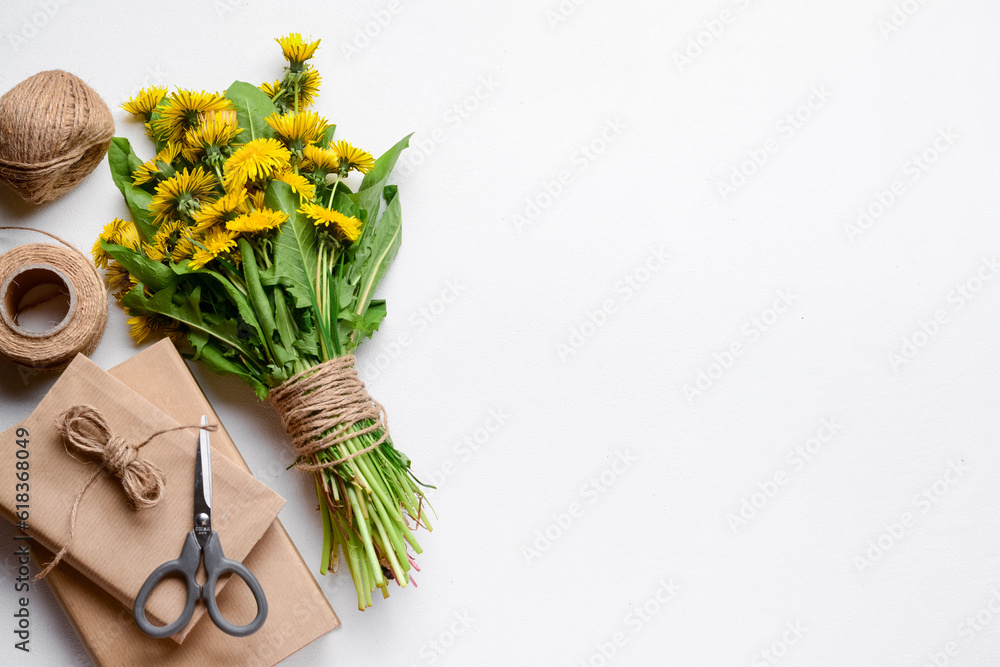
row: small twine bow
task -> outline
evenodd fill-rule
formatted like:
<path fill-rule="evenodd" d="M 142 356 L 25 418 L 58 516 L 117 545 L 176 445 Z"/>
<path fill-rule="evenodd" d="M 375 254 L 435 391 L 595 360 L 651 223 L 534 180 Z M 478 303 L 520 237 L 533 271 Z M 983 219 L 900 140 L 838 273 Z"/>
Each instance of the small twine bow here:
<path fill-rule="evenodd" d="M 96 408 L 86 405 L 71 407 L 58 416 L 55 426 L 64 439 L 64 445 L 68 454 L 81 463 L 98 462 L 121 482 L 129 503 L 133 510 L 147 509 L 155 506 L 161 498 L 165 479 L 159 467 L 144 459 L 138 458 L 139 451 L 153 436 L 137 446 L 128 443 L 123 437 L 113 434 L 106 420 Z"/>
<path fill-rule="evenodd" d="M 87 405 L 77 405 L 66 410 L 55 419 L 56 428 L 63 437 L 66 450 L 71 457 L 83 463 L 96 462 L 101 464 L 75 499 L 70 516 L 70 535 L 68 541 L 35 579 L 43 579 L 61 560 L 69 550 L 75 535 L 78 508 L 85 493 L 105 469 L 120 481 L 131 508 L 136 511 L 151 508 L 157 505 L 162 496 L 165 483 L 163 472 L 154 464 L 139 457 L 139 450 L 159 435 L 175 431 L 195 428 L 215 431 L 218 425 L 188 425 L 173 427 L 155 432 L 137 445 L 133 445 L 120 436 L 114 434 L 106 420 L 97 408 Z"/>

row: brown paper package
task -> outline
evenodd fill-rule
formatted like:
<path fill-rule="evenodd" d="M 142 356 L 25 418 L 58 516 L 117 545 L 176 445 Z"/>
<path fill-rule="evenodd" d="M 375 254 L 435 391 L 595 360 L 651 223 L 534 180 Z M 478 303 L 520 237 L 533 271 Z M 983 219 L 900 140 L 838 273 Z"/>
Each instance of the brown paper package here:
<path fill-rule="evenodd" d="M 139 511 L 129 508 L 120 480 L 107 474 L 98 477 L 80 500 L 75 535 L 64 561 L 130 609 L 146 577 L 160 564 L 177 556 L 185 535 L 191 528 L 197 431 L 193 429 L 163 433 L 141 448 L 139 457 L 161 468 L 165 481 L 161 498 L 155 507 Z M 55 417 L 70 407 L 84 403 L 99 409 L 114 433 L 135 444 L 155 432 L 180 426 L 178 422 L 82 355 L 77 356 L 27 419 L 5 433 L 2 442 L 14 444 L 18 427 L 28 429 L 31 500 L 29 531 L 36 541 L 53 552 L 70 542 L 71 508 L 82 490 L 98 469 L 97 464 L 69 455 L 55 424 Z M 223 456 L 213 468 L 213 487 L 216 506 L 226 510 L 216 513 L 214 524 L 230 557 L 242 561 L 274 521 L 285 501 L 246 471 Z M 175 619 L 185 604 L 186 589 L 179 579 L 172 578 L 156 589 L 147 606 L 147 616 L 158 626 Z M 0 513 L 12 521 L 17 508 L 15 484 L 0 485 Z M 8 462 L 7 469 L 13 469 L 17 447 L 4 447 L 0 459 Z M 192 624 L 206 612 L 204 606 L 197 607 Z M 171 638 L 180 644 L 186 635 L 182 631 Z"/>
<path fill-rule="evenodd" d="M 259 580 L 268 597 L 269 617 L 261 630 L 247 638 L 235 638 L 220 632 L 206 616 L 193 627 L 183 644 L 149 638 L 136 627 L 130 611 L 92 582 L 62 563 L 46 579 L 94 660 L 101 666 L 141 665 L 145 667 L 201 665 L 238 665 L 252 667 L 274 665 L 340 625 L 339 620 L 279 520 L 275 520 L 243 561 Z M 180 423 L 196 423 L 203 413 L 218 424 L 217 415 L 171 342 L 164 339 L 108 372 Z M 219 592 L 219 606 L 233 622 L 245 623 L 255 615 L 256 607 L 249 589 L 238 583 Z M 250 471 L 227 432 L 222 428 L 212 434 L 213 453 L 224 455 L 244 470 Z M 46 563 L 52 556 L 39 548 L 35 557 Z M 178 556 L 183 534 L 176 539 L 171 558 Z"/>

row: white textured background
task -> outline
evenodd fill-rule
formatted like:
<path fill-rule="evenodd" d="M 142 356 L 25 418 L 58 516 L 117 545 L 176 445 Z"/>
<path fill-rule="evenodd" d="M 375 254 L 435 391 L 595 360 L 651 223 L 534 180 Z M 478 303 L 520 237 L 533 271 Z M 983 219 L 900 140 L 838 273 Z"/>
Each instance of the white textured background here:
<path fill-rule="evenodd" d="M 411 130 L 417 133 L 398 170 L 406 241 L 382 289 L 390 316 L 359 356 L 370 389 L 388 408 L 395 441 L 412 457 L 417 474 L 436 481 L 437 530 L 424 536 L 418 584 L 359 614 L 347 571 L 320 580 L 344 625 L 286 662 L 291 665 L 1000 665 L 1000 456 L 996 412 L 1000 389 L 999 187 L 1000 6 L 987 0 L 719 0 L 678 3 L 585 1 L 280 3 L 228 1 L 137 4 L 31 0 L 4 3 L 0 25 L 0 93 L 41 69 L 63 68 L 82 76 L 113 106 L 149 83 L 222 90 L 237 78 L 257 83 L 277 78 L 282 62 L 274 37 L 297 30 L 324 41 L 315 61 L 325 83 L 317 109 L 338 124 L 338 135 L 379 154 Z M 240 382 L 195 371 L 256 474 L 289 500 L 280 516 L 309 564 L 318 567 L 321 533 L 310 481 L 283 470 L 290 457 L 277 420 Z M 81 187 L 53 204 L 35 210 L 0 192 L 0 220 L 58 232 L 87 250 L 104 223 L 126 210 L 103 165 Z M 33 665 L 85 664 L 89 659 L 43 585 L 33 596 Z M 54 381 L 2 368 L 4 429 L 26 415 Z M 134 354 L 121 311 L 115 308 L 95 360 L 108 367 Z M 117 128 L 150 157 L 139 125 L 116 109 Z M 0 663 L 18 663 L 5 612 L 0 615 Z M 9 556 L 4 556 L 0 609 L 13 610 Z M 36 239 L 4 232 L 2 248 Z"/>

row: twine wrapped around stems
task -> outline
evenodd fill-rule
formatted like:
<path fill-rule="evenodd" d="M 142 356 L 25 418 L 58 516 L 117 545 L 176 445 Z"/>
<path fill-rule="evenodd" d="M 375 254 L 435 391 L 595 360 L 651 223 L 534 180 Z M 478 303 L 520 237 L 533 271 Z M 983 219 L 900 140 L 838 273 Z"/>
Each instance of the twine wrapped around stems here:
<path fill-rule="evenodd" d="M 268 398 L 279 414 L 297 455 L 295 466 L 300 470 L 313 471 L 340 465 L 376 448 L 388 439 L 389 432 L 384 408 L 370 396 L 355 370 L 355 356 L 350 354 L 332 359 L 296 375 L 269 392 Z M 373 444 L 339 459 L 322 463 L 314 462 L 313 455 L 364 434 L 378 431 L 382 432 Z M 371 420 L 369 425 L 353 430 L 354 425 Z"/>

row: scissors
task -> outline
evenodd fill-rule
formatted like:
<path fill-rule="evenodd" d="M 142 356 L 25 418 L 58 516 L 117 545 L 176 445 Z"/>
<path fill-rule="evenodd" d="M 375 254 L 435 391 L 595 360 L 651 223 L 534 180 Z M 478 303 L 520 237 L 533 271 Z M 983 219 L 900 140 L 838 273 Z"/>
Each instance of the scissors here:
<path fill-rule="evenodd" d="M 199 432 L 198 452 L 195 463 L 193 530 L 188 533 L 180 557 L 162 564 L 151 573 L 142 586 L 134 603 L 133 616 L 140 629 L 148 635 L 157 638 L 169 637 L 186 626 L 191 619 L 198 599 L 205 601 L 210 618 L 219 629 L 232 636 L 245 637 L 257 631 L 266 620 L 268 608 L 264 592 L 255 576 L 240 562 L 225 558 L 218 534 L 212 528 L 212 475 L 209 433 L 205 428 Z M 223 617 L 216 602 L 216 585 L 220 576 L 227 573 L 239 575 L 251 590 L 257 605 L 257 615 L 250 623 L 240 626 L 232 624 Z M 164 626 L 155 626 L 146 618 L 145 607 L 150 594 L 163 579 L 171 574 L 181 574 L 187 585 L 187 597 L 185 606 L 176 621 Z M 203 560 L 207 576 L 204 585 L 198 585 L 196 575 Z M 201 416 L 201 426 L 208 425 L 207 416 Z"/>

